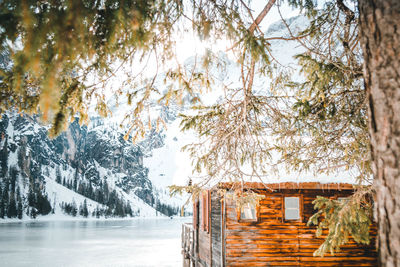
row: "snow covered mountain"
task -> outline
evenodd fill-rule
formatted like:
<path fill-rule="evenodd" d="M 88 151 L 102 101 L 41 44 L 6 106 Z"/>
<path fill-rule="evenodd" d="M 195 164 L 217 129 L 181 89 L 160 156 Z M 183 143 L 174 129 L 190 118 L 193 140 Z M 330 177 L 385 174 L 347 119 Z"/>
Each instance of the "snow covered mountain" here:
<path fill-rule="evenodd" d="M 177 213 L 179 208 L 171 206 L 158 200 L 153 189 L 152 183 L 148 178 L 148 169 L 143 166 L 143 155 L 141 146 L 124 141 L 122 133 L 114 130 L 111 125 L 103 125 L 101 121 L 94 119 L 88 127 L 79 125 L 76 121 L 71 124 L 67 130 L 55 139 L 50 139 L 47 135 L 47 128 L 39 124 L 34 117 L 26 116 L 21 116 L 15 113 L 9 112 L 3 115 L 0 122 L 1 142 L 1 185 L 2 200 L 0 204 L 0 217 L 16 217 L 20 213 L 34 217 L 38 214 L 46 214 L 52 211 L 68 213 L 74 215 L 78 212 L 94 214 L 110 216 L 155 216 L 158 211 L 169 216 Z M 152 142 L 157 140 L 154 136 Z"/>

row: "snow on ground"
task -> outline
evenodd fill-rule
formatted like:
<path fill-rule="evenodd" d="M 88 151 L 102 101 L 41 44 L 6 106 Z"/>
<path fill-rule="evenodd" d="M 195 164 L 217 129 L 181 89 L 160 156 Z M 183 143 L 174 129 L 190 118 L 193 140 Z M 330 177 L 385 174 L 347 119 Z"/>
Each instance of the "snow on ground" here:
<path fill-rule="evenodd" d="M 49 221 L 80 220 L 104 220 L 104 217 L 98 218 L 90 216 L 92 212 L 97 206 L 102 207 L 104 206 L 97 202 L 83 196 L 59 184 L 50 178 L 46 177 L 45 179 L 46 183 L 46 190 L 52 207 L 55 207 L 55 213 L 43 216 L 39 215 L 35 220 L 24 214 L 22 220 L 15 218 L 9 218 L 1 219 L 0 222 L 1 223 L 28 221 Z M 115 217 L 107 218 L 107 220 L 129 220 L 135 218 L 166 218 L 166 216 L 160 214 L 142 200 L 132 193 L 128 194 L 116 188 L 119 194 L 123 196 L 124 199 L 130 201 L 133 211 L 140 210 L 140 217 L 127 217 L 123 218 L 119 217 Z M 63 213 L 60 207 L 61 202 L 70 203 L 75 202 L 78 208 L 80 204 L 84 202 L 86 199 L 90 217 L 86 218 L 78 215 L 74 217 Z"/>
<path fill-rule="evenodd" d="M 167 130 L 165 133 L 166 136 L 164 140 L 165 144 L 162 148 L 153 149 L 151 157 L 145 157 L 143 161 L 144 166 L 149 167 L 149 179 L 154 183 L 161 187 L 166 187 L 173 184 L 182 185 L 186 184 L 190 175 L 192 170 L 191 163 L 189 156 L 186 152 L 181 151 L 183 146 L 194 141 L 195 140 L 193 135 L 180 132 L 179 124 L 180 122 L 178 118 L 173 123 L 169 125 Z"/>
<path fill-rule="evenodd" d="M 50 178 L 46 177 L 45 179 L 46 183 L 46 191 L 48 195 L 50 203 L 51 203 L 52 207 L 55 207 L 55 211 L 56 215 L 63 214 L 62 209 L 61 211 L 60 205 L 62 202 L 69 203 L 75 202 L 77 205 L 77 207 L 86 200 L 89 212 L 91 213 L 97 206 L 102 207 L 101 204 L 83 196 L 59 184 Z"/>
<path fill-rule="evenodd" d="M 187 185 L 189 178 L 192 174 L 192 169 L 191 160 L 188 153 L 182 151 L 182 147 L 196 140 L 194 134 L 190 132 L 181 133 L 179 125 L 180 121 L 178 118 L 170 124 L 165 132 L 164 146 L 153 150 L 151 156 L 144 158 L 143 163 L 149 170 L 148 176 L 158 192 L 158 198 L 163 202 L 164 202 L 176 205 L 182 205 L 186 201 L 188 196 L 182 196 L 170 197 L 167 187 L 173 185 Z"/>

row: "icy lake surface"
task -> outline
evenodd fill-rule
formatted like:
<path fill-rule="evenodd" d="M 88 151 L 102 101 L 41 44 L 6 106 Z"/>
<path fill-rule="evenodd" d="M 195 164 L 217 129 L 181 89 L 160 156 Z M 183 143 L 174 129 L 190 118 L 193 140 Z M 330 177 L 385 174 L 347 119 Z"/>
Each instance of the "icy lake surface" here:
<path fill-rule="evenodd" d="M 46 221 L 11 223 L 0 224 L 0 266 L 89 266 L 170 266 L 177 267 L 182 266 L 182 260 L 180 242 L 181 224 L 191 220 L 187 219 L 145 219 L 123 220 L 63 221 Z"/>

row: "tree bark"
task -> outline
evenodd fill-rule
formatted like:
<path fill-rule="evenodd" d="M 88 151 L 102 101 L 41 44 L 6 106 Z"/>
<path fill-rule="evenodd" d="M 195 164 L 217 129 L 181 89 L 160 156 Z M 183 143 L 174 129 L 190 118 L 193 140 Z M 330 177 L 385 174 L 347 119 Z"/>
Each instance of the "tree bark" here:
<path fill-rule="evenodd" d="M 376 197 L 378 228 L 378 239 L 379 261 L 381 266 L 400 266 L 400 0 L 359 0 L 361 44 L 363 49 L 365 86 L 368 94 L 371 143 L 374 178 L 374 185 L 376 192 Z"/>

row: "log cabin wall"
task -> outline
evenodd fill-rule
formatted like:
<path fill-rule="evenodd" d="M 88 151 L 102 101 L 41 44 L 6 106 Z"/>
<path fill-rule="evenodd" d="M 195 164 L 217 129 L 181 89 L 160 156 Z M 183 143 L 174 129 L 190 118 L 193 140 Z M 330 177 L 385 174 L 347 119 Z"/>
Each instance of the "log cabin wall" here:
<path fill-rule="evenodd" d="M 207 201 L 209 201 L 209 194 L 207 191 L 207 196 L 202 195 L 200 199 L 199 206 L 199 222 L 200 222 L 198 230 L 198 241 L 197 245 L 198 257 L 198 266 L 205 267 L 211 267 L 211 233 L 209 228 L 210 224 L 205 225 L 207 221 L 210 223 L 210 216 L 206 215 L 210 213 L 210 204 L 207 204 Z M 207 214 L 203 213 L 206 211 Z"/>
<path fill-rule="evenodd" d="M 336 197 L 345 197 L 351 194 L 352 190 L 317 190 L 311 189 L 293 190 L 286 189 L 273 192 L 261 191 L 266 197 L 260 201 L 258 222 L 238 222 L 238 215 L 234 201 L 227 199 L 224 205 L 226 214 L 225 229 L 225 266 L 377 266 L 377 253 L 375 247 L 375 239 L 371 240 L 370 245 L 359 245 L 352 240 L 333 256 L 328 254 L 323 257 L 313 257 L 313 253 L 324 240 L 320 238 L 316 238 L 315 233 L 316 227 L 308 227 L 307 222 L 310 216 L 315 213 L 312 202 L 317 196 Z M 301 221 L 284 221 L 283 196 L 300 196 Z M 371 228 L 371 236 L 376 237 L 376 225 Z"/>
<path fill-rule="evenodd" d="M 221 202 L 221 198 L 217 192 L 212 192 L 211 195 L 211 243 L 212 267 L 218 267 L 223 266 L 222 263 L 222 223 Z"/>

